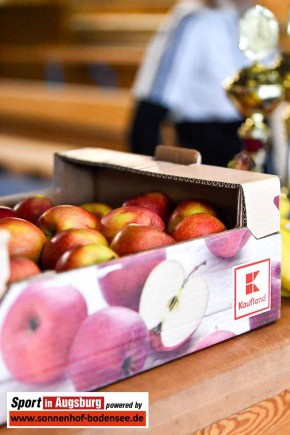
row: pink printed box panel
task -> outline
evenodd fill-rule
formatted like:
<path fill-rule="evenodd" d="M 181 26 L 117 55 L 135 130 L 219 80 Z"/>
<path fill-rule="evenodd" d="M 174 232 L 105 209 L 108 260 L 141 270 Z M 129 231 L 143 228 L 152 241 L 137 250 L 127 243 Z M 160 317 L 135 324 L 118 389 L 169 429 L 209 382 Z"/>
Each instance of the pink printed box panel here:
<path fill-rule="evenodd" d="M 102 266 L 93 266 L 60 274 L 47 275 L 12 285 L 1 304 L 0 321 L 0 403 L 6 403 L 6 391 L 80 391 L 93 390 L 233 337 L 278 319 L 280 314 L 280 234 L 256 240 L 247 229 L 236 229 L 225 233 L 115 260 Z M 6 420 L 6 407 L 0 406 L 0 423 Z"/>

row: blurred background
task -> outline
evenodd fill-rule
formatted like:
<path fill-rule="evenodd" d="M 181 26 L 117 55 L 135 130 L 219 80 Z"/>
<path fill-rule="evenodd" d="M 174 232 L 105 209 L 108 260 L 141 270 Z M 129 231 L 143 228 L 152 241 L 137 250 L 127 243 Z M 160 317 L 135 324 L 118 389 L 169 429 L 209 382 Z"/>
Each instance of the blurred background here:
<path fill-rule="evenodd" d="M 147 46 L 168 11 L 176 2 L 172 0 L 0 0 L 0 195 L 42 188 L 50 184 L 53 168 L 52 156 L 55 151 L 85 146 L 97 146 L 129 151 L 127 136 L 133 105 L 131 89 L 137 71 L 141 63 Z M 272 10 L 279 20 L 281 29 L 280 50 L 289 52 L 290 44 L 286 33 L 289 3 L 285 0 L 260 0 L 260 4 Z M 170 124 L 165 123 L 162 132 L 162 143 L 175 145 L 175 136 Z"/>

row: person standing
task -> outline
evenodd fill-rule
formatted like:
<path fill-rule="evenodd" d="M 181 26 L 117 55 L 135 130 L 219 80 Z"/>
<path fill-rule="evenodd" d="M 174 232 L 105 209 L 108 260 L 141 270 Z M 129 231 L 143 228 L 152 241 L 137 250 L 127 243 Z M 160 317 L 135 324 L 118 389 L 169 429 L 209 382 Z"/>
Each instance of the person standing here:
<path fill-rule="evenodd" d="M 240 14 L 251 4 L 246 0 L 211 1 L 191 0 L 182 0 L 173 8 L 150 45 L 135 82 L 133 92 L 136 102 L 129 138 L 133 153 L 152 155 L 160 140 L 160 128 L 165 118 L 174 124 L 180 146 L 196 149 L 201 152 L 205 164 L 225 166 L 233 156 L 241 151 L 242 144 L 238 136 L 237 131 L 243 120 L 238 112 L 226 95 L 222 85 L 224 80 L 236 74 L 241 68 L 249 66 L 250 62 L 238 47 L 238 29 Z"/>

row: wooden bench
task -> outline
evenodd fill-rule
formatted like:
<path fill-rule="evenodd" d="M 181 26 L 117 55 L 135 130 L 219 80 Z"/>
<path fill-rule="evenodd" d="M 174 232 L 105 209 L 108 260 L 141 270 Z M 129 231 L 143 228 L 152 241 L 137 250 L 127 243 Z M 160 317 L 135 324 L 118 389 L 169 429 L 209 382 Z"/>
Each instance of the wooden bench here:
<path fill-rule="evenodd" d="M 176 0 L 105 0 L 84 0 L 80 1 L 76 0 L 67 0 L 69 6 L 72 11 L 102 12 L 145 12 L 165 12 L 176 3 Z"/>
<path fill-rule="evenodd" d="M 157 30 L 164 16 L 162 13 L 84 13 L 73 14 L 68 21 L 69 28 L 74 40 L 86 44 L 116 45 L 121 43 L 127 46 L 134 45 L 138 45 L 143 48 L 147 46 L 151 38 Z"/>
<path fill-rule="evenodd" d="M 24 46 L 18 45 L 0 45 L 0 64 L 43 64 L 56 63 L 74 65 L 88 65 L 98 63 L 110 65 L 125 66 L 130 65 L 137 67 L 141 62 L 143 58 L 145 50 L 143 47 L 133 46 L 128 47 L 120 46 L 96 46 L 68 45 L 49 45 L 45 46 L 41 45 Z"/>
<path fill-rule="evenodd" d="M 11 171 L 23 174 L 36 175 L 51 178 L 53 174 L 54 154 L 57 152 L 74 148 L 71 144 L 63 143 L 59 143 L 51 141 L 43 141 L 12 135 L 0 134 L 0 165 L 6 169 Z"/>
<path fill-rule="evenodd" d="M 71 27 L 73 31 L 118 32 L 124 32 L 128 33 L 135 32 L 155 32 L 158 28 L 165 15 L 161 13 L 79 13 L 73 15 L 70 20 Z"/>
<path fill-rule="evenodd" d="M 101 90 L 90 86 L 78 85 L 57 85 L 47 86 L 40 82 L 8 80 L 1 80 L 0 85 L 0 131 L 7 133 L 15 133 L 27 136 L 60 141 L 80 146 L 98 146 L 127 150 L 127 130 L 131 115 L 132 101 L 130 93 L 125 90 Z"/>

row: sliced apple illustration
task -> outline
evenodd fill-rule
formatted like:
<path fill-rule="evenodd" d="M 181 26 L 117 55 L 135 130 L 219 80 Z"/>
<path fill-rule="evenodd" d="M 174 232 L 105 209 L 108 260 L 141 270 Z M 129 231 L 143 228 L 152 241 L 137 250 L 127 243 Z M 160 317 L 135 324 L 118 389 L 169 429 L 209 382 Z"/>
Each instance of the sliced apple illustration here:
<path fill-rule="evenodd" d="M 145 322 L 150 333 L 150 339 L 152 348 L 157 351 L 171 351 L 178 348 L 186 341 L 190 338 L 199 325 L 206 311 L 208 300 L 208 287 L 206 282 L 198 272 L 191 274 L 186 280 L 183 267 L 180 263 L 174 260 L 166 260 L 155 267 L 148 277 L 143 288 L 140 301 L 139 312 Z"/>

